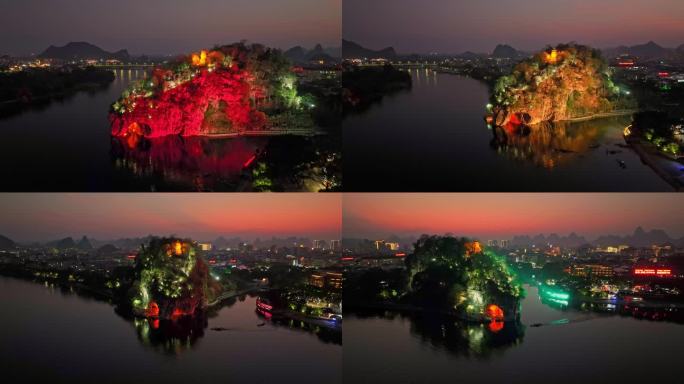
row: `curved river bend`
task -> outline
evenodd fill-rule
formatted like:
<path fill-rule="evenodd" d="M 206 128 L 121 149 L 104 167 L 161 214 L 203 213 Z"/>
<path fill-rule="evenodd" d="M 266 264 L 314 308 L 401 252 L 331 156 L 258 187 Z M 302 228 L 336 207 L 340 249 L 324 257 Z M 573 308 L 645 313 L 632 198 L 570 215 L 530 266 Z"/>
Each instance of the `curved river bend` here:
<path fill-rule="evenodd" d="M 347 116 L 343 123 L 345 189 L 351 191 L 597 191 L 668 191 L 672 188 L 643 163 L 635 153 L 624 147 L 623 128 L 629 124 L 630 117 L 600 119 L 537 129 L 525 136 L 507 135 L 487 127 L 483 119 L 489 93 L 487 85 L 474 79 L 422 69 L 412 69 L 412 90 L 384 97 L 382 102 L 361 113 Z"/>

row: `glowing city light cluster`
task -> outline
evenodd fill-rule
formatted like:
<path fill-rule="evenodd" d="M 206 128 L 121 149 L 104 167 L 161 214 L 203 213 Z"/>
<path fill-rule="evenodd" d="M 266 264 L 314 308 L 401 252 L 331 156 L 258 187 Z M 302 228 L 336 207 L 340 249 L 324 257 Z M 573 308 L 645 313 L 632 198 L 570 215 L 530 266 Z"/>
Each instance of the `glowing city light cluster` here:
<path fill-rule="evenodd" d="M 671 276 L 672 272 L 671 269 L 667 268 L 635 268 L 634 271 L 634 275 L 638 275 L 659 276 Z"/>

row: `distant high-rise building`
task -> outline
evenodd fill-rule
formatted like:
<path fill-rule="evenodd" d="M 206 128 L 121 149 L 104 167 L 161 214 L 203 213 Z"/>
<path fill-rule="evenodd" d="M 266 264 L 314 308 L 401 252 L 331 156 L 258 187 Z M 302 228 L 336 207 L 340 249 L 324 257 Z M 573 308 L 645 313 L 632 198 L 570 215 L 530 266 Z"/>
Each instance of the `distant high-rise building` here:
<path fill-rule="evenodd" d="M 319 250 L 324 249 L 326 244 L 325 240 L 313 240 L 313 249 Z"/>
<path fill-rule="evenodd" d="M 198 243 L 199 246 L 202 251 L 211 251 L 213 247 L 211 243 Z"/>
<path fill-rule="evenodd" d="M 500 247 L 503 248 L 508 248 L 510 243 L 509 240 L 500 240 Z"/>
<path fill-rule="evenodd" d="M 341 250 L 341 244 L 340 240 L 330 240 L 330 249 L 333 251 L 337 251 Z"/>
<path fill-rule="evenodd" d="M 399 249 L 400 247 L 399 243 L 395 242 L 386 242 L 384 246 L 390 250 L 395 251 Z"/>
<path fill-rule="evenodd" d="M 499 245 L 497 240 L 488 240 L 487 245 L 490 247 L 498 247 L 498 245 Z"/>

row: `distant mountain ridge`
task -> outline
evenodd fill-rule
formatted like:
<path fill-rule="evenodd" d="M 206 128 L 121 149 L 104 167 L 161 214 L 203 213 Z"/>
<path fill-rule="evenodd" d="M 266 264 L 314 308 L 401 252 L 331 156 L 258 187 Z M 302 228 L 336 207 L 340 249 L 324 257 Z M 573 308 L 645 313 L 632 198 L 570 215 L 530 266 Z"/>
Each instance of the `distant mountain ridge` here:
<path fill-rule="evenodd" d="M 620 46 L 612 48 L 606 48 L 601 50 L 604 56 L 608 58 L 616 57 L 622 54 L 627 54 L 638 57 L 643 60 L 674 59 L 675 58 L 684 59 L 684 43 L 676 48 L 669 48 L 663 47 L 652 41 L 647 42 L 647 43 L 630 46 Z"/>
<path fill-rule="evenodd" d="M 541 234 L 531 237 L 526 235 L 520 236 L 514 236 L 511 240 L 511 245 L 516 246 L 531 246 L 529 245 L 541 246 L 549 244 L 565 247 L 576 247 L 584 245 L 603 246 L 607 246 L 626 245 L 634 247 L 648 247 L 652 245 L 662 245 L 671 244 L 677 246 L 684 246 L 684 237 L 678 239 L 670 237 L 664 230 L 658 229 L 653 229 L 647 232 L 639 225 L 632 234 L 623 236 L 615 235 L 603 235 L 591 241 L 586 240 L 583 236 L 578 236 L 574 232 L 567 236 L 559 236 L 556 234 L 552 234 L 545 236 Z"/>
<path fill-rule="evenodd" d="M 510 245 L 514 247 L 529 247 L 533 245 L 539 247 L 543 247 L 549 244 L 567 248 L 571 247 L 592 246 L 609 246 L 626 245 L 634 247 L 649 247 L 653 245 L 673 245 L 677 247 L 684 247 L 684 237 L 678 238 L 674 238 L 667 234 L 664 230 L 658 229 L 654 229 L 647 231 L 640 226 L 635 229 L 633 233 L 625 236 L 615 235 L 602 235 L 593 240 L 589 240 L 573 232 L 568 235 L 563 236 L 553 233 L 546 235 L 542 234 L 532 235 L 519 235 L 513 236 L 510 240 Z M 382 238 L 377 239 L 357 238 L 342 238 L 342 244 L 344 248 L 353 248 L 357 247 L 375 249 L 374 241 Z M 395 235 L 391 235 L 383 238 L 388 241 L 395 241 L 404 244 L 414 243 L 418 236 L 409 236 L 399 237 Z M 448 235 L 460 237 L 461 236 L 447 232 Z M 477 238 L 472 236 L 464 236 L 466 237 Z"/>
<path fill-rule="evenodd" d="M 15 248 L 16 245 L 14 241 L 9 238 L 2 235 L 0 235 L 0 250 L 7 250 Z"/>
<path fill-rule="evenodd" d="M 95 45 L 85 42 L 70 42 L 65 45 L 60 47 L 51 45 L 37 57 L 42 58 L 65 60 L 101 59 L 105 60 L 110 59 L 115 59 L 123 61 L 129 60 L 130 56 L 127 50 L 123 49 L 115 52 L 108 52 Z"/>
<path fill-rule="evenodd" d="M 518 58 L 526 55 L 522 52 L 517 50 L 509 45 L 505 44 L 498 44 L 495 48 L 490 57 L 499 58 Z"/>
<path fill-rule="evenodd" d="M 343 58 L 347 59 L 352 58 L 362 58 L 375 59 L 380 58 L 393 59 L 397 57 L 396 52 L 393 47 L 387 47 L 383 49 L 379 50 L 372 50 L 364 47 L 354 42 L 342 39 L 342 54 Z"/>
<path fill-rule="evenodd" d="M 317 60 L 323 60 L 329 62 L 339 60 L 341 57 L 341 47 L 332 47 L 324 48 L 321 44 L 317 44 L 313 49 L 309 50 L 300 46 L 292 47 L 282 53 L 294 63 L 302 63 Z"/>

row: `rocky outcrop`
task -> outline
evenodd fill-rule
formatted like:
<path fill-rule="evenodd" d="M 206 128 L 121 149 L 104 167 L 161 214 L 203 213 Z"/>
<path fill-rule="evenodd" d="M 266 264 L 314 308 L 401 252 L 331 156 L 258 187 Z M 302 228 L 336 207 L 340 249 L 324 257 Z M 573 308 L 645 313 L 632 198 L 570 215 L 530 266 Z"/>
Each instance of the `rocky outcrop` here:
<path fill-rule="evenodd" d="M 201 257 L 196 254 L 195 244 L 191 240 L 174 238 L 154 238 L 147 246 L 143 246 L 136 258 L 135 276 L 129 295 L 134 315 L 143 317 L 169 319 L 173 320 L 186 316 L 192 316 L 199 310 L 203 309 L 220 294 L 221 288 L 217 282 L 210 277 L 208 266 Z"/>
<path fill-rule="evenodd" d="M 608 65 L 597 50 L 585 46 L 575 45 L 560 45 L 540 52 L 516 65 L 511 74 L 500 78 L 495 85 L 492 101 L 492 117 L 495 124 L 501 126 L 508 124 L 534 124 L 545 121 L 560 121 L 589 116 L 630 107 L 630 101 L 611 80 Z"/>
<path fill-rule="evenodd" d="M 150 78 L 135 84 L 123 93 L 121 98 L 114 103 L 109 116 L 112 136 L 127 138 L 133 148 L 140 137 L 153 138 L 171 135 L 190 136 L 203 136 L 242 133 L 246 131 L 259 131 L 267 129 L 276 123 L 269 116 L 289 116 L 286 112 L 304 112 L 313 107 L 312 95 L 298 95 L 296 75 L 291 71 L 289 61 L 278 51 L 257 44 L 249 46 L 238 43 L 195 53 L 154 69 Z"/>

